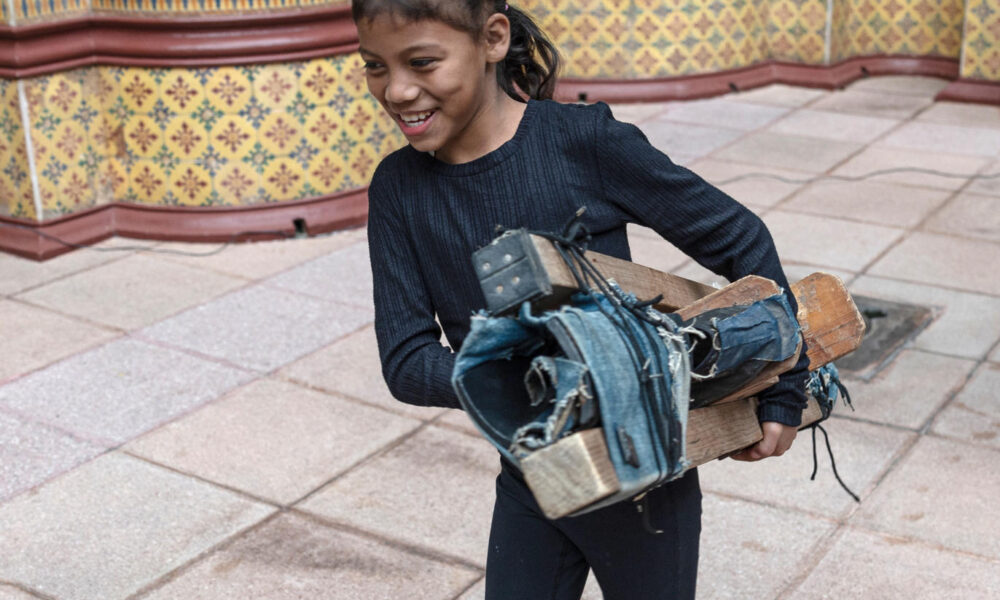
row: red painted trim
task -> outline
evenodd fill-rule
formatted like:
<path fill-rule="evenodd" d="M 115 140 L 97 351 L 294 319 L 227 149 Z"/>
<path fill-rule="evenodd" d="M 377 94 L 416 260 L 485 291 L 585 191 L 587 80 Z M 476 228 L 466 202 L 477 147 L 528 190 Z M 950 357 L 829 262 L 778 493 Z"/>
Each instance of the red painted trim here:
<path fill-rule="evenodd" d="M 1000 105 L 1000 82 L 995 82 L 970 79 L 960 79 L 951 83 L 938 94 L 935 99 L 996 105 Z"/>
<path fill-rule="evenodd" d="M 0 227 L 0 250 L 37 260 L 44 260 L 68 252 L 73 248 L 40 235 L 47 234 L 74 244 L 90 244 L 113 235 L 146 239 L 198 242 L 246 241 L 281 237 L 295 233 L 294 219 L 304 219 L 309 234 L 314 235 L 364 224 L 367 220 L 367 187 L 318 198 L 267 205 L 238 207 L 167 207 L 117 203 L 105 205 L 42 223 L 0 216 L 0 222 L 19 225 L 26 228 Z"/>
<path fill-rule="evenodd" d="M 351 52 L 357 48 L 357 32 L 350 15 L 350 6 L 332 8 L 309 9 L 241 15 L 174 18 L 147 18 L 98 15 L 26 26 L 0 26 L 0 76 L 10 78 L 35 76 L 93 64 L 108 64 L 124 66 L 208 66 L 262 63 L 313 58 Z"/>
<path fill-rule="evenodd" d="M 856 57 L 831 66 L 814 66 L 775 61 L 768 61 L 749 67 L 714 73 L 651 79 L 591 79 L 561 78 L 555 96 L 561 100 L 576 100 L 584 93 L 588 101 L 627 102 L 647 102 L 702 98 L 777 83 L 832 89 L 841 87 L 857 79 L 870 75 L 899 74 L 925 75 L 953 79 L 958 76 L 958 61 L 954 59 L 931 57 L 889 56 Z"/>

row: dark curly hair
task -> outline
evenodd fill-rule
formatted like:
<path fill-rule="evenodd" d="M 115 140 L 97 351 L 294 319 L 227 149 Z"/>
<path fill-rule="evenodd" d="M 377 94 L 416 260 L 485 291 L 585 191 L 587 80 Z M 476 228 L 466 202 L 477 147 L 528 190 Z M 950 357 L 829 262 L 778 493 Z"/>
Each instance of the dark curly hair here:
<path fill-rule="evenodd" d="M 389 12 L 412 21 L 428 19 L 438 20 L 467 33 L 478 39 L 489 16 L 498 12 L 504 14 L 511 23 L 511 38 L 509 50 L 503 61 L 497 65 L 497 81 L 501 88 L 514 99 L 523 100 L 523 95 L 536 99 L 547 99 L 553 96 L 560 59 L 558 51 L 548 38 L 526 13 L 501 0 L 352 0 L 352 15 L 355 22 L 372 19 L 381 14 Z"/>

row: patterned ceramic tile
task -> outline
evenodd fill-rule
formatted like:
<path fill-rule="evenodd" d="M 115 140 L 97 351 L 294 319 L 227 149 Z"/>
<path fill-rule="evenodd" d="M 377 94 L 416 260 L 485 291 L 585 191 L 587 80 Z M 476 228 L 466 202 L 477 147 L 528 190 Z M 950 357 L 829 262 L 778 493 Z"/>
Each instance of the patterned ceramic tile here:
<path fill-rule="evenodd" d="M 764 34 L 768 0 L 725 2 L 718 0 L 672 0 L 656 2 L 649 0 L 527 0 L 518 4 L 533 15 L 563 53 L 567 66 L 564 75 L 574 77 L 656 77 L 737 68 L 767 59 L 768 41 Z"/>
<path fill-rule="evenodd" d="M 899 54 L 958 58 L 961 48 L 963 16 L 963 0 L 835 0 L 834 4 L 831 46 L 831 61 L 836 62 L 857 56 L 880 54 Z"/>
<path fill-rule="evenodd" d="M 302 62 L 261 66 L 176 69 L 97 67 L 64 72 L 28 80 L 27 91 L 45 216 L 54 216 L 113 201 L 182 206 L 241 205 L 296 200 L 365 186 L 381 156 L 400 146 L 404 139 L 365 89 L 360 59 L 355 54 Z"/>
<path fill-rule="evenodd" d="M 32 219 L 36 216 L 30 177 L 16 81 L 4 79 L 0 79 L 0 215 Z"/>
<path fill-rule="evenodd" d="M 965 20 L 965 35 L 962 48 L 963 62 L 961 66 L 961 77 L 1000 81 L 1000 0 L 970 0 L 966 3 Z"/>
<path fill-rule="evenodd" d="M 176 0 L 92 0 L 92 6 L 95 11 L 173 13 L 196 13 L 238 11 L 275 10 L 300 7 L 336 6 L 346 4 L 338 0 Z"/>
<path fill-rule="evenodd" d="M 824 52 L 827 16 L 827 0 L 769 0 L 769 6 L 766 30 L 770 48 L 770 58 L 777 60 L 809 64 L 822 64 L 824 60 Z"/>
<path fill-rule="evenodd" d="M 88 11 L 90 3 L 88 0 L 13 0 L 15 18 L 18 25 L 30 20 L 34 22 L 56 18 L 62 18 L 70 16 L 77 16 Z M 5 12 L 7 12 L 5 4 Z"/>

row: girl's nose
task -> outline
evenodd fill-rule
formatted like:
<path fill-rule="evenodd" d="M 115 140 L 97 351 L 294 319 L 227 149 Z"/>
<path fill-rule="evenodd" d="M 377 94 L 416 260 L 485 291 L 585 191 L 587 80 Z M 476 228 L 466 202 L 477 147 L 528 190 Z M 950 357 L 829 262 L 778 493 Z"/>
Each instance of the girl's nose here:
<path fill-rule="evenodd" d="M 400 75 L 390 79 L 385 91 L 385 98 L 388 103 L 398 105 L 407 103 L 416 99 L 419 93 L 419 89 L 409 77 Z"/>

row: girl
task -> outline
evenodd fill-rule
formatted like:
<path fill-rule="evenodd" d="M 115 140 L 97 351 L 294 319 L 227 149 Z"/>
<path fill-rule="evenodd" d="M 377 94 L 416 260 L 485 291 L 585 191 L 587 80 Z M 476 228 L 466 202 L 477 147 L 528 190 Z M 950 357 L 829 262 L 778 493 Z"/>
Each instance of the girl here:
<path fill-rule="evenodd" d="M 471 313 L 485 304 L 470 259 L 472 252 L 490 242 L 499 227 L 557 231 L 583 205 L 594 251 L 629 259 L 626 223 L 647 225 L 705 266 L 731 280 L 753 273 L 772 279 L 788 290 L 771 237 L 757 216 L 653 148 L 637 128 L 615 121 L 607 105 L 563 105 L 550 101 L 559 60 L 553 47 L 525 14 L 501 0 L 352 0 L 369 89 L 400 128 L 410 144 L 381 162 L 370 185 L 369 240 L 374 283 L 375 324 L 384 374 L 392 394 L 406 403 L 459 408 L 451 382 L 454 354 L 439 342 L 442 327 L 450 348 L 459 348 L 468 331 Z M 577 517 L 547 521 L 514 466 L 502 463 L 491 530 L 486 580 L 488 600 L 579 599 L 589 568 L 593 570 L 606 599 L 694 598 L 700 528 L 701 495 L 695 470 L 647 495 L 653 527 L 664 533 L 650 534 L 632 502 L 623 502 Z M 792 443 L 804 404 L 805 362 L 760 396 L 765 439 L 737 457 L 748 461 L 783 453 Z"/>

